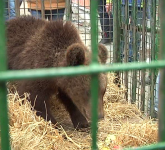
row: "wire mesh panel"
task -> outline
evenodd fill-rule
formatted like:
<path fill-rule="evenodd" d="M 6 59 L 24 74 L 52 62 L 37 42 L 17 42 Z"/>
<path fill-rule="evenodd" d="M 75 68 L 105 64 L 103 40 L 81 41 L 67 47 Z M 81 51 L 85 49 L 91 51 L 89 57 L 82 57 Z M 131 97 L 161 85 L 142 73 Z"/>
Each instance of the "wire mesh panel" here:
<path fill-rule="evenodd" d="M 70 20 L 76 25 L 79 30 L 82 39 L 86 45 L 90 47 L 90 43 L 91 39 L 90 33 L 91 29 L 90 24 L 90 0 L 38 0 L 6 0 L 6 4 L 9 3 L 6 6 L 6 10 L 9 10 L 9 15 L 6 14 L 6 20 L 10 19 L 16 16 L 25 15 L 31 15 L 35 17 L 44 19 L 49 20 L 63 19 L 64 20 Z M 106 0 L 99 0 L 98 3 L 98 9 L 97 7 L 98 15 L 98 25 L 99 29 L 98 36 L 98 42 L 100 42 L 104 44 L 106 44 L 106 46 L 109 51 L 109 58 L 107 63 L 112 63 L 113 59 L 113 15 L 112 8 L 107 11 L 106 6 Z"/>
<path fill-rule="evenodd" d="M 156 43 L 155 44 L 157 34 L 156 29 L 160 28 L 156 22 L 159 18 L 158 13 L 156 18 L 156 12 L 158 12 L 158 5 L 158 1 L 153 0 L 153 1 L 148 0 L 130 1 L 126 1 L 122 0 L 120 4 L 119 9 L 121 9 L 121 36 L 120 40 L 121 62 L 125 63 L 128 62 L 135 62 L 133 61 L 139 62 L 143 61 L 149 63 L 153 60 L 155 60 L 157 55 L 157 51 L 155 51 Z M 154 105 L 154 101 L 155 93 L 154 93 L 156 77 L 156 73 L 154 73 L 154 70 L 150 70 L 146 70 L 132 71 L 126 72 L 121 74 L 122 80 L 124 84 L 128 90 L 126 96 L 131 103 L 136 103 L 140 109 L 147 114 L 155 116 Z"/>

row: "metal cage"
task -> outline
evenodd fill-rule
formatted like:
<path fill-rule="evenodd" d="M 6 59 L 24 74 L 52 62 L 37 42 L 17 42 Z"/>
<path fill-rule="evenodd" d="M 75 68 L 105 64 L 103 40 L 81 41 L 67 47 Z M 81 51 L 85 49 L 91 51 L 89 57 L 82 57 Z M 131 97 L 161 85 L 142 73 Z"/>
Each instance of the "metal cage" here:
<path fill-rule="evenodd" d="M 97 104 L 93 101 L 98 98 L 97 94 L 98 88 L 98 73 L 103 72 L 116 72 L 119 79 L 127 88 L 126 99 L 131 103 L 136 103 L 139 108 L 147 115 L 155 117 L 155 103 L 154 101 L 156 93 L 156 78 L 158 74 L 158 68 L 160 73 L 159 100 L 159 110 L 158 114 L 159 122 L 159 144 L 144 147 L 136 149 L 165 149 L 165 128 L 164 130 L 165 122 L 165 97 L 164 93 L 165 87 L 163 83 L 165 82 L 165 70 L 163 69 L 165 66 L 165 53 L 163 49 L 164 48 L 165 32 L 165 20 L 163 15 L 165 14 L 165 0 L 142 0 L 142 6 L 137 7 L 137 1 L 133 0 L 131 8 L 128 0 L 123 4 L 121 0 L 112 0 L 113 5 L 112 14 L 108 16 L 110 27 L 109 25 L 110 31 L 113 35 L 113 41 L 106 45 L 109 52 L 109 59 L 106 65 L 98 66 L 97 59 L 97 45 L 103 35 L 102 29 L 105 23 L 105 21 L 101 27 L 100 20 L 100 13 L 98 10 L 98 1 L 91 0 L 65 0 L 65 13 L 63 19 L 66 20 L 70 20 L 76 25 L 80 32 L 81 37 L 85 44 L 92 49 L 92 63 L 86 67 L 77 67 L 75 72 L 75 67 L 63 68 L 44 69 L 17 71 L 8 71 L 6 63 L 6 50 L 5 27 L 5 20 L 22 15 L 31 15 L 32 8 L 28 6 L 27 1 L 23 0 L 21 4 L 19 0 L 11 0 L 12 6 L 8 0 L 4 1 L 0 1 L 0 70 L 0 103 L 1 149 L 6 150 L 10 149 L 8 120 L 7 97 L 6 82 L 11 80 L 32 79 L 41 78 L 45 77 L 49 78 L 61 76 L 71 76 L 85 74 L 91 74 L 92 78 L 91 86 L 92 108 L 92 150 L 98 149 L 96 144 L 97 140 Z M 44 0 L 41 0 L 41 8 L 36 7 L 36 17 L 40 17 L 43 19 L 48 19 L 52 20 L 52 8 L 47 15 Z M 130 49 L 132 49 L 132 60 L 129 62 Z M 151 82 L 147 84 L 145 78 L 149 76 Z M 105 12 L 105 6 L 103 5 L 101 10 Z M 137 18 L 140 18 L 141 22 L 140 24 Z M 160 60 L 158 60 L 158 52 L 160 56 Z M 16 12 L 14 16 L 12 15 L 13 11 Z M 157 13 L 160 8 L 160 15 Z M 59 6 L 57 12 L 61 9 Z M 38 15 L 40 12 L 41 16 Z"/>

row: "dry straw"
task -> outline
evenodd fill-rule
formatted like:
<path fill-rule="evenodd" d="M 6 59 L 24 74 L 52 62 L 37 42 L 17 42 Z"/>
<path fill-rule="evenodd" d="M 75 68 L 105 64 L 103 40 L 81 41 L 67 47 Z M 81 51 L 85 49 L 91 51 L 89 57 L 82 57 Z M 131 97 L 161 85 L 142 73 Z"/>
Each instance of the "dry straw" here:
<path fill-rule="evenodd" d="M 44 121 L 41 117 L 36 116 L 36 113 L 33 109 L 28 101 L 30 95 L 26 94 L 22 96 L 18 96 L 16 92 L 15 94 L 8 94 L 9 104 L 10 126 L 11 143 L 13 150 L 79 150 L 89 150 L 90 148 L 91 139 L 89 131 L 84 132 L 80 131 L 76 131 L 73 127 L 69 117 L 63 105 L 58 101 L 57 97 L 53 97 L 57 100 L 53 104 L 52 110 L 57 109 L 53 112 L 57 119 L 60 124 L 56 125 L 57 129 L 55 129 L 55 125 L 52 125 L 51 122 Z M 135 105 L 127 104 L 125 100 L 125 94 L 126 90 L 123 85 L 120 88 L 113 83 L 114 78 L 115 78 L 114 74 L 108 74 L 108 85 L 104 100 L 105 116 L 104 120 L 99 122 L 98 145 L 100 150 L 111 150 L 114 146 L 119 145 L 123 147 L 138 146 L 149 144 L 157 141 L 157 122 L 155 123 L 149 119 L 142 119 L 140 112 Z"/>

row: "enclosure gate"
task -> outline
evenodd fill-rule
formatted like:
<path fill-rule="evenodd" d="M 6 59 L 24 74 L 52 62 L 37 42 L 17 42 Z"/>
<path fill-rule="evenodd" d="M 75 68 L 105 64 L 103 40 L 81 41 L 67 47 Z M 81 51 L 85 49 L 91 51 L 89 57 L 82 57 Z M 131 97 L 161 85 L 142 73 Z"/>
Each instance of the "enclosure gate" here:
<path fill-rule="evenodd" d="M 124 71 L 144 69 L 150 68 L 151 69 L 157 68 L 161 68 L 160 79 L 160 84 L 161 82 L 159 93 L 159 142 L 158 144 L 142 147 L 136 149 L 148 150 L 165 149 L 165 92 L 164 94 L 165 88 L 165 72 L 165 50 L 163 49 L 165 46 L 165 17 L 163 16 L 165 13 L 165 0 L 160 0 L 161 18 L 161 40 L 160 51 L 162 60 L 154 61 L 149 64 L 143 62 L 139 63 L 129 63 L 129 65 L 125 63 L 123 64 L 115 64 L 111 66 L 109 65 L 99 65 L 97 61 L 97 57 L 98 53 L 97 46 L 98 39 L 97 38 L 98 33 L 97 28 L 97 1 L 91 0 L 91 7 L 92 8 L 91 15 L 91 36 L 92 52 L 93 50 L 92 57 L 92 62 L 90 66 L 72 67 L 63 68 L 41 69 L 30 70 L 10 71 L 7 70 L 6 47 L 5 28 L 4 15 L 4 1 L 0 0 L 0 124 L 1 130 L 0 128 L 1 138 L 1 150 L 10 150 L 9 129 L 8 122 L 7 93 L 6 82 L 11 80 L 32 79 L 42 78 L 45 77 L 50 78 L 62 76 L 72 76 L 84 74 L 91 74 L 92 79 L 91 82 L 91 87 L 92 109 L 92 126 L 91 124 L 92 130 L 92 149 L 94 150 L 98 149 L 97 144 L 97 123 L 98 119 L 97 108 L 98 102 L 94 101 L 98 98 L 98 89 L 99 85 L 98 78 L 98 74 L 101 72 Z M 117 8 L 121 0 L 114 0 L 114 15 L 118 16 Z M 117 43 L 119 39 L 117 29 L 118 31 L 118 26 L 114 26 L 116 31 L 114 37 L 114 43 Z M 118 20 L 117 16 L 114 21 L 114 25 Z"/>

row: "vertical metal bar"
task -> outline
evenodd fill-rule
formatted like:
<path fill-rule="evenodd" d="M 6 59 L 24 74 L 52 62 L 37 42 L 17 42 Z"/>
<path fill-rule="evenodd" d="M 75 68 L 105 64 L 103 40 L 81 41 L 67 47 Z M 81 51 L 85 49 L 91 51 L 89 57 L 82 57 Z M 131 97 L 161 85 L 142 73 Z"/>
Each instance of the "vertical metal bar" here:
<path fill-rule="evenodd" d="M 44 0 L 41 0 L 41 11 L 42 19 L 45 19 L 45 9 Z"/>
<path fill-rule="evenodd" d="M 16 17 L 19 17 L 20 15 L 20 1 L 19 0 L 15 0 L 15 7 L 16 13 Z"/>
<path fill-rule="evenodd" d="M 136 19 L 137 20 L 136 16 L 137 12 L 137 9 L 135 0 L 133 2 L 133 6 L 132 19 L 133 33 L 133 57 L 134 61 L 137 61 L 137 48 L 136 44 L 137 42 L 136 38 L 137 40 L 136 35 L 136 27 L 137 23 Z M 131 103 L 135 103 L 136 101 L 136 94 L 137 80 L 137 72 L 135 69 L 133 72 L 132 82 L 133 80 L 132 85 L 132 94 Z"/>
<path fill-rule="evenodd" d="M 113 61 L 114 63 L 119 62 L 120 62 L 120 30 L 119 19 L 119 15 L 120 15 L 118 11 L 119 7 L 119 0 L 115 0 L 114 2 L 113 0 L 113 4 L 114 10 L 113 8 L 114 12 L 114 20 L 113 27 L 114 31 L 113 38 L 113 51 L 114 49 L 113 56 Z"/>
<path fill-rule="evenodd" d="M 7 99 L 7 95 L 6 84 L 5 82 L 0 82 L 0 123 L 1 143 L 1 149 L 4 150 L 10 150 L 9 134 L 8 117 Z M 5 34 L 5 29 L 4 12 L 4 1 L 2 0 L 0 0 L 0 32 L 0 71 L 5 71 L 7 69 L 6 51 L 5 52 L 6 47 L 5 45 L 6 41 Z"/>
<path fill-rule="evenodd" d="M 69 21 L 70 19 L 70 22 L 72 17 L 71 14 L 71 0 L 66 0 L 65 7 L 66 5 L 66 20 Z"/>
<path fill-rule="evenodd" d="M 151 5 L 152 6 L 151 13 L 151 42 L 152 40 L 151 45 L 151 60 L 155 60 L 155 51 L 156 53 L 155 48 L 156 48 L 155 45 L 155 40 L 156 36 L 155 38 L 156 24 L 156 0 L 152 0 Z M 152 118 L 155 117 L 154 108 L 154 88 L 156 80 L 155 77 L 155 73 L 157 69 L 153 69 L 151 75 L 151 95 L 150 110 L 150 114 Z"/>
<path fill-rule="evenodd" d="M 129 44 L 129 40 L 128 36 L 129 38 L 128 34 L 129 35 L 128 33 L 129 29 L 128 31 L 129 25 L 129 14 L 128 1 L 125 1 L 125 14 L 122 15 L 126 16 L 123 18 L 125 19 L 124 22 L 124 61 L 125 63 L 128 62 L 128 56 Z M 128 87 L 128 82 L 129 81 L 125 82 Z M 128 74 L 127 72 L 127 76 L 128 78 Z M 124 79 L 127 80 L 129 79 Z"/>
<path fill-rule="evenodd" d="M 26 11 L 24 10 L 28 9 L 24 6 L 27 6 L 25 4 L 25 0 L 22 1 L 23 5 L 24 15 L 26 15 Z M 31 5 L 31 3 L 29 4 Z M 31 6 L 29 7 L 31 8 Z"/>
<path fill-rule="evenodd" d="M 52 0 L 49 0 L 50 1 L 50 4 L 49 7 L 50 7 L 50 14 L 47 15 L 51 15 L 48 17 L 49 18 L 49 20 L 54 20 L 52 19 L 53 18 L 53 14 L 52 14 Z M 58 17 L 58 9 L 57 9 L 57 17 Z M 58 0 L 57 0 L 57 5 L 58 5 Z M 57 8 L 59 8 L 57 7 Z M 45 5 L 44 5 L 45 6 Z M 46 17 L 46 16 L 45 16 Z"/>
<path fill-rule="evenodd" d="M 80 5 L 80 1 L 78 0 L 78 7 L 77 5 L 78 12 L 78 29 L 79 31 L 80 19 L 80 7 L 79 9 Z"/>
<path fill-rule="evenodd" d="M 98 122 L 98 112 L 97 114 L 98 108 L 98 93 L 99 85 L 98 78 L 98 74 L 97 74 L 90 76 L 92 77 L 91 82 L 91 89 L 92 107 L 92 140 L 92 149 L 94 150 L 98 149 L 97 144 L 97 140 Z M 92 56 L 92 64 L 97 64 L 98 62 L 97 57 L 98 59 L 98 14 L 97 10 L 98 6 L 98 0 L 91 0 L 90 3 L 91 4 L 90 9 L 91 27 L 91 38 Z"/>
<path fill-rule="evenodd" d="M 120 10 L 118 9 L 122 9 L 118 7 L 120 7 L 120 2 L 121 4 L 120 0 L 115 0 L 117 1 L 113 1 L 113 10 L 114 14 L 113 17 L 114 15 L 113 22 L 113 33 L 114 31 L 113 36 L 113 61 L 114 63 L 121 62 L 121 59 L 120 54 L 121 56 L 120 49 Z M 120 72 L 118 71 L 114 73 L 116 73 L 116 80 L 114 81 L 116 84 L 120 84 Z"/>
<path fill-rule="evenodd" d="M 142 61 L 145 61 L 145 40 L 146 40 L 145 36 L 145 32 L 146 18 L 145 20 L 146 16 L 146 0 L 143 0 L 143 17 L 142 21 L 143 19 L 142 24 Z M 145 70 L 142 70 L 141 73 L 141 111 L 143 111 L 144 113 L 145 107 Z"/>
<path fill-rule="evenodd" d="M 98 11 L 97 13 L 98 0 L 94 1 L 91 0 L 90 14 L 91 16 L 90 15 L 91 19 L 91 38 L 92 54 L 92 62 L 94 63 L 98 63 Z"/>
<path fill-rule="evenodd" d="M 89 20 L 86 20 L 86 13 L 85 8 L 86 10 L 86 5 L 85 0 L 83 4 L 84 4 L 84 22 L 87 22 Z M 85 30 L 84 33 L 84 39 L 86 45 L 87 43 L 87 37 L 86 33 L 87 35 L 86 28 L 85 26 L 84 29 Z"/>
<path fill-rule="evenodd" d="M 163 69 L 165 68 L 161 69 L 160 73 L 160 77 L 159 94 L 159 99 L 158 97 L 159 101 L 158 109 L 159 125 L 159 129 L 158 133 L 159 137 L 159 142 L 164 142 L 165 140 L 165 69 Z M 160 59 L 165 59 L 165 49 L 164 51 L 165 45 L 165 16 L 164 18 L 165 10 L 165 0 L 160 0 L 160 15 L 161 19 L 160 20 L 161 29 L 160 36 L 161 34 L 160 43 Z"/>
<path fill-rule="evenodd" d="M 129 14 L 128 1 L 125 1 L 125 13 L 121 15 L 124 15 L 124 24 L 123 29 L 124 27 L 123 32 L 124 34 L 123 35 L 124 49 L 123 47 L 124 53 L 124 61 L 125 63 L 128 62 L 128 55 L 129 43 L 128 45 L 129 41 L 128 37 L 129 33 L 128 35 L 129 30 L 128 32 L 129 20 Z M 126 71 L 124 73 L 124 83 L 127 90 L 126 94 L 125 95 L 127 101 L 128 99 L 128 77 L 129 79 L 128 73 L 130 72 Z"/>

